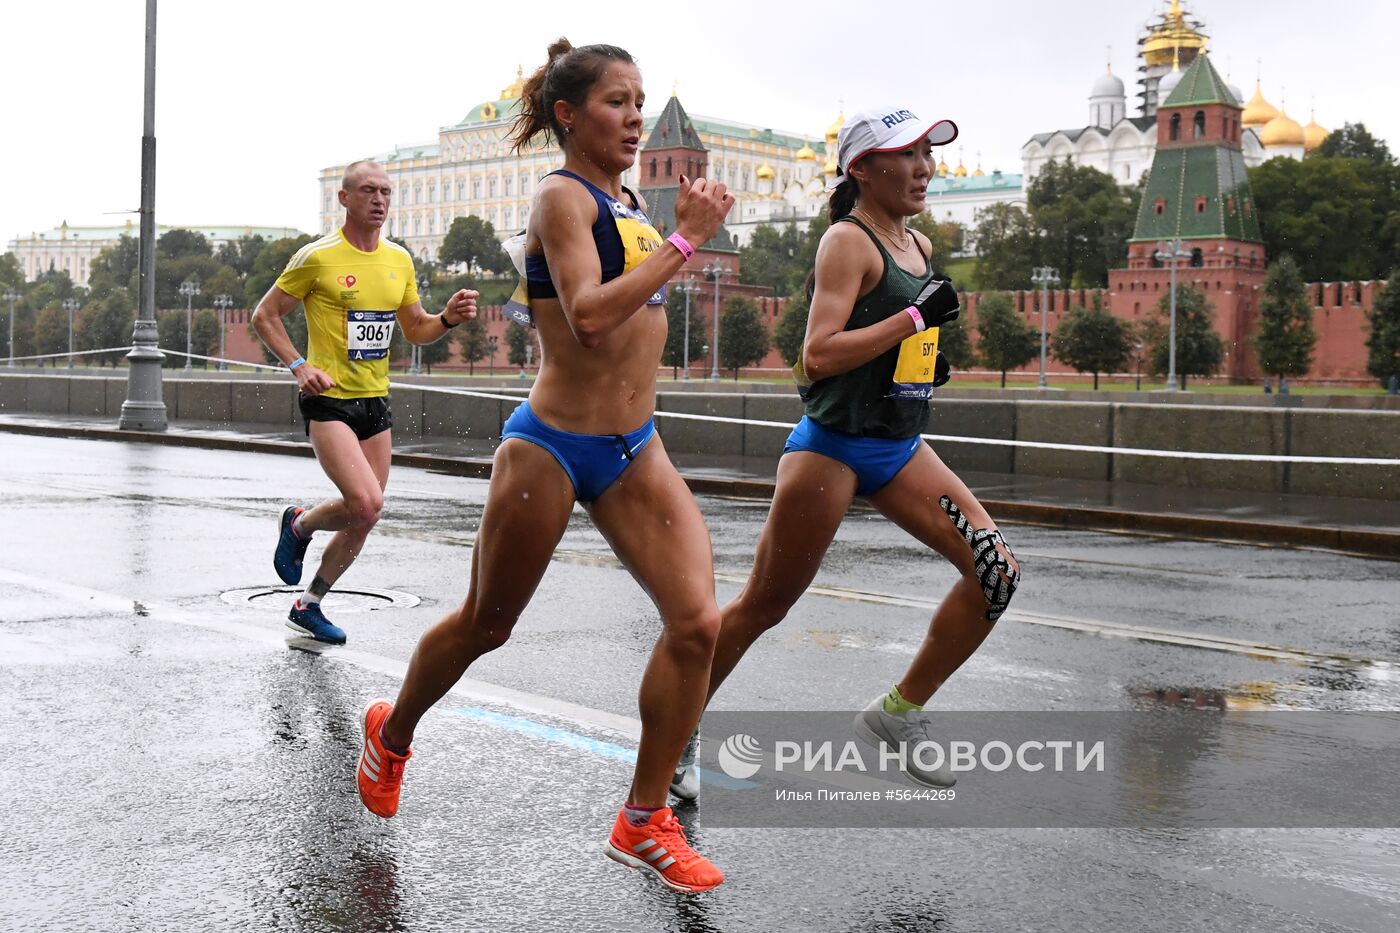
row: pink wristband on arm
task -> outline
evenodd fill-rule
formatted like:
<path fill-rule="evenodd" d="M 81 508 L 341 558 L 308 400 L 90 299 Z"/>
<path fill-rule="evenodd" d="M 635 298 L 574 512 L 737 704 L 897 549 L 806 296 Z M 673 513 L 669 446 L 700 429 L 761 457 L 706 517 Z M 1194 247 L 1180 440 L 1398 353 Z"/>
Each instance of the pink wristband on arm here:
<path fill-rule="evenodd" d="M 913 306 L 910 306 L 903 310 L 913 319 L 916 329 L 916 333 L 921 333 L 926 329 L 926 325 L 918 309 Z"/>
<path fill-rule="evenodd" d="M 673 232 L 665 239 L 678 249 L 686 261 L 690 260 L 695 254 L 695 248 L 682 236 L 677 232 Z"/>

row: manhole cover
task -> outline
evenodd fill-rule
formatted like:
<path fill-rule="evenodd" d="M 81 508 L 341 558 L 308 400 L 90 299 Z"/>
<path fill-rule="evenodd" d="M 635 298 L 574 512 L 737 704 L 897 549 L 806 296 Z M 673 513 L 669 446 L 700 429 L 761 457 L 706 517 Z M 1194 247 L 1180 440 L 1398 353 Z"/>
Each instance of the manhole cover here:
<path fill-rule="evenodd" d="M 328 614 L 362 612 L 391 608 L 411 608 L 421 603 L 418 597 L 405 592 L 383 589 L 333 589 L 325 598 L 323 602 Z M 231 590 L 221 594 L 221 599 L 227 603 L 238 605 L 251 605 L 255 607 L 284 612 L 293 600 L 305 590 L 299 586 L 264 586 Z"/>

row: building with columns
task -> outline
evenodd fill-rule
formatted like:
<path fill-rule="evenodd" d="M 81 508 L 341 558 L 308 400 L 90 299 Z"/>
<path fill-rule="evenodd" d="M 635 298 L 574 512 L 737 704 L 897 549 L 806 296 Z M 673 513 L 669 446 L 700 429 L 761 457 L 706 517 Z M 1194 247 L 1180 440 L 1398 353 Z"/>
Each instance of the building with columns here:
<path fill-rule="evenodd" d="M 454 218 L 473 214 L 491 223 L 503 238 L 523 228 L 528 218 L 535 183 L 563 161 L 556 144 L 537 144 L 518 154 L 507 140 L 523 88 L 523 72 L 518 71 L 515 82 L 502 90 L 498 98 L 474 106 L 459 122 L 439 129 L 435 140 L 368 155 L 384 165 L 396 189 L 386 227 L 389 235 L 405 241 L 417 256 L 434 256 Z M 760 224 L 805 223 L 827 206 L 826 180 L 836 173 L 836 140 L 845 115 L 840 116 L 821 134 L 804 135 L 717 118 L 686 114 L 686 121 L 705 156 L 708 176 L 724 181 L 737 198 L 727 226 L 736 246 L 744 244 Z M 939 220 L 954 219 L 970 226 L 975 209 L 997 200 L 1024 200 L 1018 175 L 952 170 L 944 162 L 940 176 L 930 187 L 930 210 Z M 341 222 L 342 214 L 336 196 L 347 163 L 326 167 L 320 174 L 320 232 L 329 232 Z M 622 182 L 636 190 L 666 177 L 664 159 L 654 165 L 643 152 Z M 643 134 L 649 141 L 677 96 L 674 91 L 662 113 L 645 117 Z"/>

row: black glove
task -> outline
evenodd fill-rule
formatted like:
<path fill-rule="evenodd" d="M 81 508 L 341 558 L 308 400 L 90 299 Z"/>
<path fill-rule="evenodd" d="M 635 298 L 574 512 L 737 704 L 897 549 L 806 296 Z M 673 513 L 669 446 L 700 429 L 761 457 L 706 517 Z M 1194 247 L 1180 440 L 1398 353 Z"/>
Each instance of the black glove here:
<path fill-rule="evenodd" d="M 942 352 L 938 351 L 936 357 L 934 378 L 932 384 L 933 388 L 937 388 L 947 383 L 951 377 L 951 371 L 949 362 Z"/>
<path fill-rule="evenodd" d="M 927 328 L 939 327 L 957 318 L 959 313 L 960 305 L 957 294 L 950 280 L 936 276 L 909 303 L 918 310 Z"/>

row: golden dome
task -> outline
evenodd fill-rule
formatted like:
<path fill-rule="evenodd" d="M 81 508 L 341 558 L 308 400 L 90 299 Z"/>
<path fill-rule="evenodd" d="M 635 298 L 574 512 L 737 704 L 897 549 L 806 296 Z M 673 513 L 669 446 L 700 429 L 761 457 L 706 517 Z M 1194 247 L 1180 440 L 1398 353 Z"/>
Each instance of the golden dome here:
<path fill-rule="evenodd" d="M 977 168 L 972 172 L 972 177 L 984 177 L 986 173 L 982 169 L 979 164 Z"/>
<path fill-rule="evenodd" d="M 1278 116 L 1279 111 L 1266 101 L 1263 96 L 1261 84 L 1257 81 L 1254 95 L 1244 108 L 1241 119 L 1242 125 L 1246 128 L 1260 128 Z"/>
<path fill-rule="evenodd" d="M 1305 135 L 1303 127 L 1280 110 L 1277 116 L 1267 124 L 1259 132 L 1260 141 L 1265 147 L 1304 146 L 1305 142 Z"/>
<path fill-rule="evenodd" d="M 838 139 L 840 131 L 845 122 L 844 112 L 842 113 L 832 125 L 826 130 L 825 137 L 828 142 L 834 144 Z"/>
<path fill-rule="evenodd" d="M 936 169 L 936 174 L 940 177 L 946 177 L 949 173 L 950 169 L 946 161 L 940 160 Z"/>
<path fill-rule="evenodd" d="M 775 177 L 775 173 L 765 157 L 763 164 L 756 170 L 755 177 L 759 180 L 771 180 Z"/>
<path fill-rule="evenodd" d="M 1304 127 L 1304 150 L 1310 152 L 1320 146 L 1329 134 L 1329 131 L 1317 123 L 1314 116 L 1310 115 L 1310 123 Z"/>
<path fill-rule="evenodd" d="M 815 161 L 816 154 L 810 146 L 804 142 L 803 147 L 797 152 L 796 157 L 797 161 Z"/>
<path fill-rule="evenodd" d="M 968 172 L 964 165 L 963 165 L 961 161 L 954 171 L 954 176 L 960 178 L 967 177 Z"/>
<path fill-rule="evenodd" d="M 834 147 L 833 149 L 833 154 L 828 160 L 823 167 L 823 173 L 828 176 L 835 176 L 839 169 L 838 164 L 834 155 Z"/>
<path fill-rule="evenodd" d="M 501 91 L 500 97 L 504 100 L 518 98 L 523 91 L 524 84 L 523 73 L 523 68 L 518 66 L 516 80 L 509 86 Z"/>
<path fill-rule="evenodd" d="M 1194 59 L 1194 52 L 1203 50 L 1207 43 L 1207 36 L 1199 32 L 1186 22 L 1179 0 L 1173 0 L 1170 10 L 1157 25 L 1152 28 L 1143 43 L 1143 58 L 1148 67 L 1170 65 L 1177 50 L 1187 49 L 1193 52 L 1188 58 L 1188 62 Z"/>

